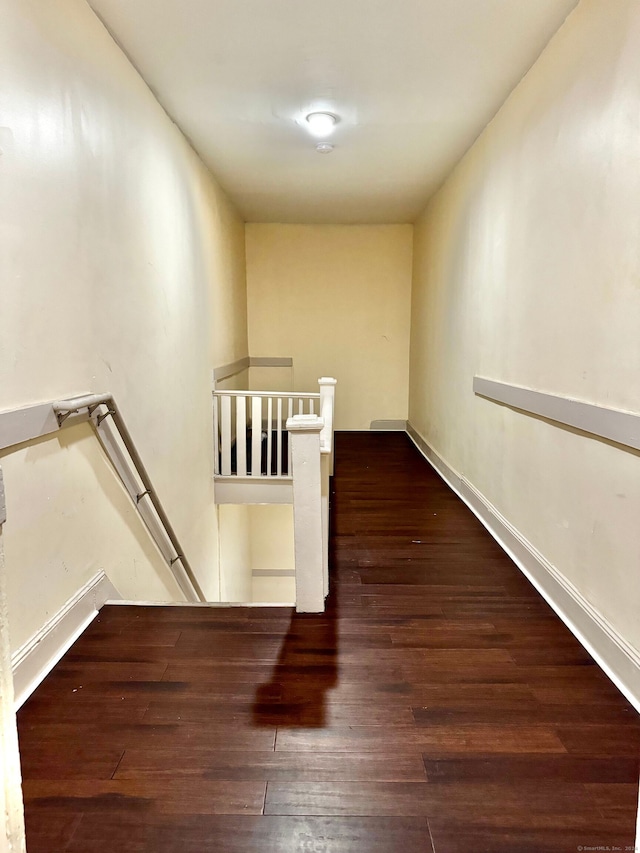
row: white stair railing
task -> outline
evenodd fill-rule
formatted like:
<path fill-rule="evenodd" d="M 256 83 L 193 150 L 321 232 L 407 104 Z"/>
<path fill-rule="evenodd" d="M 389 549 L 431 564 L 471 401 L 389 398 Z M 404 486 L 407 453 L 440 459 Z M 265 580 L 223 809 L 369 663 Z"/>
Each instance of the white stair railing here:
<path fill-rule="evenodd" d="M 322 612 L 329 587 L 328 559 L 329 547 L 329 481 L 333 471 L 334 408 L 336 379 L 323 376 L 319 381 L 320 393 L 262 392 L 226 389 L 213 392 L 214 451 L 216 480 L 220 490 L 229 489 L 232 480 L 235 499 L 224 498 L 221 502 L 242 503 L 271 502 L 266 490 L 268 483 L 291 489 L 283 501 L 280 493 L 275 501 L 293 503 L 296 586 L 296 609 L 300 612 Z"/>
<path fill-rule="evenodd" d="M 213 413 L 215 450 L 214 455 L 216 476 L 261 477 L 291 477 L 291 455 L 285 422 L 296 415 L 307 414 L 315 415 L 319 413 L 321 402 L 321 393 L 304 393 L 258 392 L 235 390 L 213 391 Z"/>

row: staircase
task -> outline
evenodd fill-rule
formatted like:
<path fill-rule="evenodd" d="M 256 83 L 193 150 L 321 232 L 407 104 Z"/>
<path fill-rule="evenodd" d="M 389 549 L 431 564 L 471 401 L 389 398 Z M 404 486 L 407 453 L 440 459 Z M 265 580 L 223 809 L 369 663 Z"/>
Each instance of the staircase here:
<path fill-rule="evenodd" d="M 322 612 L 328 591 L 329 481 L 333 471 L 333 422 L 336 379 L 323 377 L 318 380 L 319 392 L 311 393 L 226 389 L 213 391 L 213 418 L 216 502 L 220 506 L 290 505 L 293 509 L 293 529 L 283 514 L 279 532 L 272 527 L 272 540 L 285 544 L 293 538 L 293 560 L 284 560 L 282 565 L 261 568 L 244 555 L 244 559 L 224 543 L 229 540 L 237 541 L 237 526 L 246 523 L 247 512 L 219 510 L 222 584 L 239 596 L 247 594 L 248 582 L 238 582 L 237 571 L 252 572 L 253 586 L 259 587 L 263 596 L 267 577 L 282 591 L 267 596 L 267 600 L 279 603 L 294 603 L 298 612 Z M 227 537 L 225 523 L 233 528 L 233 534 Z M 249 518 L 256 518 L 259 511 L 252 511 Z M 228 597 L 221 589 L 221 598 Z"/>

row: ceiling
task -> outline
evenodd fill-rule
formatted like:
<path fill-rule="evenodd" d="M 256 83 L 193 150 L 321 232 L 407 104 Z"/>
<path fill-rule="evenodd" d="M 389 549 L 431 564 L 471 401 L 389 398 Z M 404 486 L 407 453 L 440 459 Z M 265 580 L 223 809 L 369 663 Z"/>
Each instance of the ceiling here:
<path fill-rule="evenodd" d="M 310 223 L 412 223 L 428 199 L 492 117 L 576 4 L 578 0 L 88 0 L 92 6 L 248 221 Z M 330 154 L 319 154 L 304 124 L 304 116 L 314 110 L 327 110 L 340 117 L 330 141 L 336 146 Z"/>

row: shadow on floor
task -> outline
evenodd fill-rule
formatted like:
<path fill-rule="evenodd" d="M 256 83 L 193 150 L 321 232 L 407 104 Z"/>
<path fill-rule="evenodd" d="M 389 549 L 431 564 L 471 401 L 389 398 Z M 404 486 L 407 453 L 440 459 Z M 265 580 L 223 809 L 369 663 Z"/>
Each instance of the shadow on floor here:
<path fill-rule="evenodd" d="M 338 637 L 336 628 L 338 616 L 337 596 L 330 594 L 324 614 L 304 614 L 292 613 L 290 624 L 282 645 L 278 659 L 272 671 L 270 681 L 257 687 L 253 709 L 253 721 L 258 726 L 272 726 L 310 728 L 323 727 L 326 723 L 326 694 L 338 684 Z"/>

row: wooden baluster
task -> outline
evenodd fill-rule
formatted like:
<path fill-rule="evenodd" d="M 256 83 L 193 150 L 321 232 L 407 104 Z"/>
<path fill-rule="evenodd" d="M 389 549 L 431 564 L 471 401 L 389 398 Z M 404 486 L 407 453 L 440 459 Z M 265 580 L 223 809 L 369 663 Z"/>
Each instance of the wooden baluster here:
<path fill-rule="evenodd" d="M 229 395 L 223 395 L 221 398 L 221 442 L 222 462 L 221 469 L 223 477 L 231 474 L 231 399 Z"/>
<path fill-rule="evenodd" d="M 260 476 L 261 472 L 261 446 L 262 424 L 262 397 L 252 397 L 252 423 L 251 427 L 252 443 L 251 476 Z"/>
<path fill-rule="evenodd" d="M 221 446 L 219 430 L 219 404 L 218 397 L 214 394 L 212 399 L 213 401 L 213 430 L 214 452 L 214 472 L 216 475 L 220 474 L 220 448 Z"/>
<path fill-rule="evenodd" d="M 277 476 L 282 476 L 282 454 L 283 442 L 282 419 L 282 398 L 278 397 L 277 400 L 277 440 L 276 444 L 277 462 L 277 466 L 276 470 Z"/>
<path fill-rule="evenodd" d="M 246 452 L 247 436 L 246 413 L 246 399 L 243 395 L 236 397 L 236 470 L 238 476 L 246 476 L 247 472 Z"/>
<path fill-rule="evenodd" d="M 303 398 L 299 398 L 298 401 L 298 414 L 304 414 L 303 407 L 304 409 L 304 402 Z"/>
<path fill-rule="evenodd" d="M 266 470 L 267 476 L 271 476 L 272 460 L 272 406 L 273 400 L 270 395 L 267 399 L 267 463 Z"/>
<path fill-rule="evenodd" d="M 287 470 L 289 478 L 291 476 L 292 466 L 291 445 L 290 438 L 287 434 L 288 447 L 287 460 L 288 460 L 287 465 L 288 465 Z M 287 418 L 289 419 L 293 417 L 294 411 L 294 398 L 291 396 L 288 400 L 288 407 Z"/>

